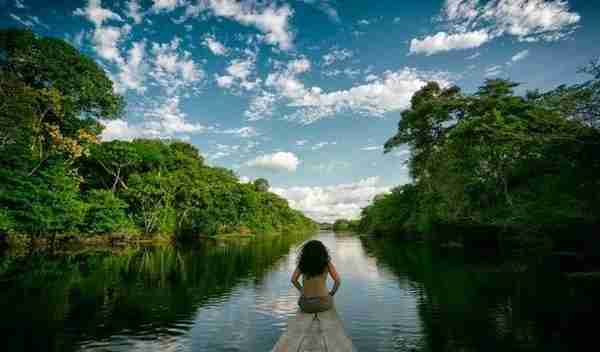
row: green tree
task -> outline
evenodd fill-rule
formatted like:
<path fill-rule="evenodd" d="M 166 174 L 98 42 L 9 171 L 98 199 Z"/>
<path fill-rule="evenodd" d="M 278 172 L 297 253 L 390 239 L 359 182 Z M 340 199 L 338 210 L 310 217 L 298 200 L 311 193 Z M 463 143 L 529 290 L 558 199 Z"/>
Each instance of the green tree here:
<path fill-rule="evenodd" d="M 269 182 L 266 179 L 262 178 L 257 178 L 253 183 L 257 191 L 262 192 L 266 192 L 269 190 L 270 186 Z"/>
<path fill-rule="evenodd" d="M 85 200 L 88 205 L 88 209 L 84 223 L 84 231 L 94 234 L 110 234 L 129 229 L 132 225 L 125 211 L 128 207 L 127 203 L 115 195 L 112 191 L 104 190 L 92 190 L 85 195 Z"/>

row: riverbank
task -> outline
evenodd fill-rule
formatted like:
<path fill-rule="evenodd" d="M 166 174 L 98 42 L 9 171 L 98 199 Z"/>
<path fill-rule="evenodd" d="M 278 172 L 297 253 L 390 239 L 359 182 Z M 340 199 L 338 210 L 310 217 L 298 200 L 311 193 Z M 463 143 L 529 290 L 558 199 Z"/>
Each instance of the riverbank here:
<path fill-rule="evenodd" d="M 5 250 L 14 250 L 39 249 L 43 250 L 54 249 L 61 249 L 77 247 L 99 248 L 137 246 L 186 245 L 192 246 L 195 244 L 208 241 L 228 241 L 258 239 L 275 236 L 289 236 L 293 234 L 301 234 L 306 236 L 316 233 L 318 230 L 317 224 L 313 226 L 292 226 L 281 231 L 271 231 L 267 233 L 254 233 L 245 228 L 238 229 L 238 231 L 221 233 L 209 236 L 200 234 L 193 236 L 178 237 L 176 234 L 156 234 L 149 236 L 113 233 L 115 234 L 92 235 L 80 236 L 72 234 L 57 235 L 54 239 L 45 236 L 35 237 L 17 234 L 5 235 L 3 243 L 0 246 L 0 251 Z"/>

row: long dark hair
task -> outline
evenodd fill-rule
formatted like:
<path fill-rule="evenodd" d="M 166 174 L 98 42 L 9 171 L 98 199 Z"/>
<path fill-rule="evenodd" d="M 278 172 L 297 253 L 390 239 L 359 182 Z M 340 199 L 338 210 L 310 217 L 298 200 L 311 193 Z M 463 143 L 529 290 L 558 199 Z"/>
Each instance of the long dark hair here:
<path fill-rule="evenodd" d="M 298 268 L 302 274 L 303 274 L 308 278 L 320 275 L 325 271 L 328 264 L 329 264 L 330 258 L 328 251 L 324 244 L 320 241 L 316 240 L 310 240 L 301 247 L 299 256 L 298 257 Z"/>

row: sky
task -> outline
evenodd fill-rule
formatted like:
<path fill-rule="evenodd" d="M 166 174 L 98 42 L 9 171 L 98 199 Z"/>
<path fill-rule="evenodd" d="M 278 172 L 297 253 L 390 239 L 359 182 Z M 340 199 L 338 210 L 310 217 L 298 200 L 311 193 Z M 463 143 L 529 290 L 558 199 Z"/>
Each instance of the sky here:
<path fill-rule="evenodd" d="M 406 161 L 411 153 L 405 145 L 385 155 L 381 145 L 395 133 L 401 112 L 410 107 L 410 97 L 428 81 L 460 86 L 467 93 L 473 92 L 488 78 L 507 78 L 520 83 L 519 94 L 532 89 L 549 90 L 563 83 L 572 84 L 587 79 L 576 70 L 600 55 L 600 0 L 448 0 L 444 1 L 356 0 L 124 0 L 120 1 L 96 0 L 0 0 L 0 27 L 27 27 L 40 35 L 64 38 L 103 67 L 114 83 L 116 91 L 126 97 L 127 107 L 123 119 L 104 122 L 103 140 L 143 138 L 181 139 L 197 146 L 208 164 L 233 169 L 244 183 L 263 176 L 270 181 L 272 191 L 288 199 L 290 205 L 319 221 L 332 221 L 338 218 L 355 218 L 376 194 L 389 191 L 392 187 L 410 182 Z"/>

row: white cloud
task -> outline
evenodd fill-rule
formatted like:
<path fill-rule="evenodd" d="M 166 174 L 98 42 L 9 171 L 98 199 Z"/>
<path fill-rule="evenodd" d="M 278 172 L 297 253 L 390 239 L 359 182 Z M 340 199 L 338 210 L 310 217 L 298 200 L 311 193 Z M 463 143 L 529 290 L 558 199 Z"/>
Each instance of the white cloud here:
<path fill-rule="evenodd" d="M 215 151 L 210 153 L 207 157 L 211 160 L 215 160 L 220 159 L 227 157 L 231 155 L 238 154 L 242 146 L 238 145 L 232 145 L 216 144 L 214 147 Z"/>
<path fill-rule="evenodd" d="M 104 129 L 101 135 L 101 139 L 104 141 L 119 140 L 131 140 L 143 136 L 144 131 L 142 126 L 133 126 L 128 123 L 128 121 L 121 119 L 117 119 L 115 120 L 109 120 L 103 122 L 105 128 Z"/>
<path fill-rule="evenodd" d="M 204 38 L 203 43 L 213 54 L 220 56 L 227 55 L 228 51 L 228 49 L 221 43 L 216 39 L 214 35 L 207 34 Z"/>
<path fill-rule="evenodd" d="M 141 11 L 141 6 L 139 0 L 129 0 L 126 4 L 126 12 L 127 16 L 133 19 L 135 24 L 139 24 L 141 23 L 143 18 L 143 14 Z"/>
<path fill-rule="evenodd" d="M 248 79 L 254 70 L 255 68 L 255 56 L 252 55 L 244 59 L 234 59 L 226 69 L 227 74 L 222 76 L 216 75 L 217 85 L 222 88 L 230 88 L 234 86 L 242 88 L 249 91 L 257 88 L 261 81 L 261 80 L 257 78 L 253 81 Z"/>
<path fill-rule="evenodd" d="M 156 134 L 158 136 L 166 135 L 168 136 L 179 133 L 195 133 L 207 131 L 207 127 L 197 123 L 192 123 L 186 122 L 186 114 L 179 109 L 179 96 L 175 96 L 167 99 L 166 103 L 151 111 L 146 114 L 149 119 L 148 126 L 152 134 Z"/>
<path fill-rule="evenodd" d="M 346 49 L 333 49 L 327 54 L 323 56 L 322 66 L 329 66 L 337 62 L 343 61 L 352 57 L 354 55 L 353 54 L 350 50 Z"/>
<path fill-rule="evenodd" d="M 166 11 L 168 12 L 173 10 L 179 6 L 185 5 L 184 1 L 180 0 L 153 0 L 153 4 L 152 8 L 155 12 Z"/>
<path fill-rule="evenodd" d="M 570 11 L 567 1 L 561 0 L 500 0 L 493 3 L 487 4 L 483 10 L 482 17 L 495 22 L 498 30 L 521 38 L 543 34 L 550 32 L 561 32 L 566 29 L 579 22 L 582 17 L 578 14 Z"/>
<path fill-rule="evenodd" d="M 31 15 L 26 15 L 27 17 L 26 18 L 18 16 L 12 13 L 10 15 L 11 18 L 27 27 L 33 27 L 37 25 L 41 26 L 47 29 L 49 29 L 49 27 L 40 20 L 39 17 Z"/>
<path fill-rule="evenodd" d="M 186 136 L 188 134 L 202 133 L 214 130 L 214 128 L 205 126 L 199 123 L 192 123 L 187 121 L 187 115 L 180 110 L 180 100 L 179 96 L 174 96 L 166 99 L 152 108 L 146 110 L 143 115 L 143 119 L 140 123 L 131 124 L 127 121 L 120 119 L 108 121 L 103 121 L 105 128 L 101 136 L 103 140 L 121 139 L 128 140 L 139 137 L 154 138 L 169 138 Z"/>
<path fill-rule="evenodd" d="M 256 158 L 247 162 L 246 166 L 265 169 L 275 171 L 286 171 L 291 172 L 295 171 L 300 163 L 300 161 L 294 153 L 288 152 L 275 152 L 277 153 L 263 155 Z"/>
<path fill-rule="evenodd" d="M 216 76 L 216 81 L 218 86 L 222 88 L 230 88 L 233 86 L 234 82 L 234 77 L 232 76 L 225 75 L 223 76 Z"/>
<path fill-rule="evenodd" d="M 35 24 L 31 21 L 23 19 L 19 16 L 11 13 L 10 16 L 11 18 L 27 27 L 33 27 L 34 25 Z"/>
<path fill-rule="evenodd" d="M 65 35 L 65 39 L 70 43 L 78 48 L 80 48 L 83 46 L 83 42 L 87 35 L 85 31 L 83 30 L 82 30 L 77 33 L 73 35 L 66 33 Z"/>
<path fill-rule="evenodd" d="M 297 140 L 295 144 L 298 146 L 303 146 L 308 143 L 308 140 Z"/>
<path fill-rule="evenodd" d="M 26 5 L 25 6 L 22 0 L 15 0 L 14 3 L 16 8 L 21 9 L 29 8 Z"/>
<path fill-rule="evenodd" d="M 422 40 L 415 39 L 411 40 L 411 52 L 422 53 L 429 55 L 450 50 L 477 47 L 492 39 L 505 35 L 515 36 L 521 41 L 531 42 L 540 40 L 555 41 L 567 37 L 576 27 L 581 18 L 580 14 L 571 12 L 567 0 L 490 0 L 483 5 L 477 0 L 446 0 L 440 19 L 447 22 L 450 33 L 440 32 L 435 35 L 431 35 Z"/>
<path fill-rule="evenodd" d="M 478 4 L 479 0 L 447 0 L 443 8 L 443 12 L 447 19 L 451 21 L 459 20 L 468 22 L 473 20 L 479 15 Z"/>
<path fill-rule="evenodd" d="M 288 200 L 291 207 L 301 211 L 316 221 L 325 222 L 332 222 L 339 218 L 354 219 L 359 217 L 361 209 L 369 204 L 374 197 L 378 194 L 389 192 L 390 188 L 380 184 L 380 177 L 371 177 L 354 183 L 320 187 L 294 187 L 286 188 L 274 187 L 270 190 Z"/>
<path fill-rule="evenodd" d="M 488 77 L 492 77 L 500 75 L 502 72 L 503 67 L 500 65 L 496 65 L 486 68 L 485 72 L 485 76 Z"/>
<path fill-rule="evenodd" d="M 111 20 L 121 22 L 124 20 L 116 13 L 107 8 L 103 8 L 100 0 L 89 0 L 86 8 L 77 8 L 73 13 L 74 15 L 83 16 L 93 23 L 95 27 L 92 37 L 92 41 L 95 50 L 101 58 L 116 64 L 123 64 L 123 59 L 119 50 L 118 45 L 125 35 L 130 32 L 131 26 L 127 24 L 121 27 L 109 26 L 103 26 L 104 22 Z"/>
<path fill-rule="evenodd" d="M 197 16 L 202 12 L 209 9 L 215 16 L 227 18 L 246 26 L 251 26 L 255 27 L 264 34 L 262 37 L 265 42 L 272 45 L 276 45 L 283 50 L 288 50 L 292 48 L 294 36 L 289 27 L 289 21 L 293 14 L 291 7 L 286 4 L 279 6 L 273 2 L 268 5 L 251 0 L 245 0 L 241 1 L 233 0 L 204 0 L 197 4 L 190 3 L 186 5 L 186 17 Z M 164 8 L 172 8 L 165 5 L 175 3 L 179 4 L 178 0 L 158 0 L 165 3 Z"/>
<path fill-rule="evenodd" d="M 201 81 L 204 76 L 204 71 L 192 60 L 190 51 L 180 49 L 180 39 L 176 37 L 169 43 L 157 44 L 159 43 L 153 43 L 151 51 L 153 55 L 153 67 L 150 74 L 158 83 L 162 87 L 166 90 L 168 94 L 173 94 L 180 88 L 189 86 Z"/>
<path fill-rule="evenodd" d="M 118 64 L 123 64 L 123 60 L 118 45 L 126 34 L 127 35 L 131 29 L 130 25 L 126 25 L 122 27 L 105 26 L 103 27 L 97 27 L 94 31 L 92 38 L 94 48 L 100 57 L 111 62 Z"/>
<path fill-rule="evenodd" d="M 363 151 L 379 151 L 383 150 L 383 147 L 381 146 L 367 146 L 360 149 Z"/>
<path fill-rule="evenodd" d="M 513 56 L 511 59 L 512 62 L 517 62 L 524 59 L 528 56 L 529 56 L 529 50 L 523 50 Z"/>
<path fill-rule="evenodd" d="M 427 36 L 422 39 L 412 39 L 410 43 L 410 53 L 430 55 L 456 49 L 467 49 L 479 47 L 488 41 L 493 38 L 484 30 L 479 30 L 479 31 L 451 34 L 444 32 L 439 32 L 432 36 Z"/>
<path fill-rule="evenodd" d="M 297 74 L 304 72 L 310 68 L 310 62 L 305 59 L 291 61 L 285 69 L 269 74 L 265 83 L 267 87 L 275 90 L 278 99 L 287 99 L 288 107 L 298 110 L 287 117 L 309 124 L 322 118 L 345 110 L 364 115 L 379 116 L 387 112 L 403 110 L 409 106 L 412 95 L 422 87 L 430 80 L 437 80 L 446 86 L 447 82 L 444 77 L 421 73 L 413 69 L 406 68 L 395 72 L 385 72 L 383 76 L 365 84 L 353 87 L 347 90 L 334 91 L 326 93 L 319 87 L 308 88 L 298 79 Z"/>
<path fill-rule="evenodd" d="M 264 119 L 270 117 L 274 114 L 275 109 L 275 105 L 277 98 L 274 94 L 264 91 L 260 94 L 252 98 L 249 108 L 243 113 L 249 121 L 256 121 Z"/>
<path fill-rule="evenodd" d="M 117 83 L 117 91 L 122 93 L 130 89 L 142 94 L 146 89 L 144 84 L 148 67 L 147 63 L 145 61 L 145 42 L 135 42 L 128 52 L 128 57 L 125 63 L 121 65 Z"/>
<path fill-rule="evenodd" d="M 96 27 L 101 27 L 104 22 L 109 20 L 122 21 L 124 20 L 117 14 L 106 8 L 102 8 L 101 0 L 88 0 L 88 4 L 86 8 L 78 8 L 74 11 L 74 15 L 83 16 L 87 18 L 90 21 L 94 23 Z"/>
<path fill-rule="evenodd" d="M 325 147 L 326 146 L 332 145 L 336 145 L 338 143 L 336 142 L 328 142 L 324 141 L 326 142 L 320 142 L 313 145 L 311 149 L 314 151 L 319 150 Z"/>
<path fill-rule="evenodd" d="M 477 52 L 465 58 L 468 60 L 472 60 L 482 55 L 481 54 L 481 53 L 479 52 Z"/>
<path fill-rule="evenodd" d="M 260 135 L 258 131 L 253 127 L 249 126 L 245 126 L 247 127 L 242 127 L 235 129 L 228 129 L 221 132 L 225 134 L 230 134 L 238 136 L 242 138 L 246 138 L 255 137 Z"/>

